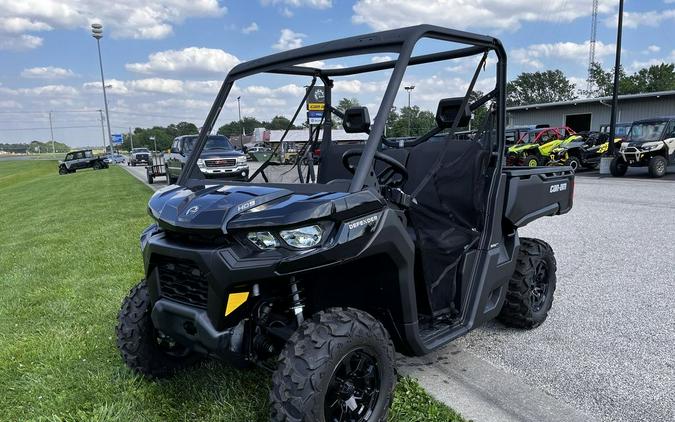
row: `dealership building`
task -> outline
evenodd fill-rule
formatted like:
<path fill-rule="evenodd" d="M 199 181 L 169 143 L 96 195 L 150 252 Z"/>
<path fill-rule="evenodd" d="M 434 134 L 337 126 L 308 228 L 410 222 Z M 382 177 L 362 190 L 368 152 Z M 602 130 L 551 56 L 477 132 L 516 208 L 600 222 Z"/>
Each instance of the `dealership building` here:
<path fill-rule="evenodd" d="M 580 99 L 554 103 L 549 103 L 510 107 L 507 108 L 507 125 L 511 127 L 529 125 L 567 126 L 577 131 L 593 130 L 598 131 L 602 125 L 609 125 L 611 109 L 612 97 L 601 97 L 597 98 Z M 637 120 L 661 116 L 675 116 L 675 90 L 640 94 L 620 95 L 618 104 L 617 123 L 630 123 Z"/>

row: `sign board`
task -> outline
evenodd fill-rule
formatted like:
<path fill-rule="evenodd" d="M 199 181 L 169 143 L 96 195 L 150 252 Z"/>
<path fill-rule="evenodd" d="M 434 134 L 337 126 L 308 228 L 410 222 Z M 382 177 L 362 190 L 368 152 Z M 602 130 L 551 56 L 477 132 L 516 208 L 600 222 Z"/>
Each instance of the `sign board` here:
<path fill-rule="evenodd" d="M 121 134 L 112 134 L 111 136 L 113 144 L 122 144 L 123 142 L 123 135 Z"/>
<path fill-rule="evenodd" d="M 325 90 L 323 86 L 314 86 L 310 91 L 307 98 L 307 109 L 311 111 L 323 111 L 325 106 Z"/>
<path fill-rule="evenodd" d="M 321 111 L 308 111 L 307 113 L 308 123 L 311 125 L 318 125 L 322 123 L 323 117 L 323 112 Z"/>

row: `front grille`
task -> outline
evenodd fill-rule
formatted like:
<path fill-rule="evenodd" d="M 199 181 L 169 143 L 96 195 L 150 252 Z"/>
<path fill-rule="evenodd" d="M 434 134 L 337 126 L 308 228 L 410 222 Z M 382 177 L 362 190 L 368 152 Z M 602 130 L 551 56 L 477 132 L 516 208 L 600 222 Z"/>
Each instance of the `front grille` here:
<path fill-rule="evenodd" d="M 165 233 L 166 238 L 174 242 L 186 245 L 195 246 L 199 246 L 218 247 L 227 246 L 229 243 L 226 236 L 221 232 L 196 232 L 198 231 L 184 232 L 166 230 Z"/>
<path fill-rule="evenodd" d="M 137 154 L 136 159 L 140 161 L 147 161 L 149 158 L 150 157 L 146 154 Z"/>
<path fill-rule="evenodd" d="M 227 158 L 229 159 L 211 159 L 205 160 L 205 165 L 208 167 L 231 167 L 236 165 L 236 159 L 232 158 Z"/>
<path fill-rule="evenodd" d="M 171 300 L 202 308 L 207 308 L 208 288 L 208 282 L 199 268 L 194 262 L 183 259 L 176 259 L 167 257 L 159 260 L 156 267 L 158 272 L 160 289 L 160 296 Z"/>

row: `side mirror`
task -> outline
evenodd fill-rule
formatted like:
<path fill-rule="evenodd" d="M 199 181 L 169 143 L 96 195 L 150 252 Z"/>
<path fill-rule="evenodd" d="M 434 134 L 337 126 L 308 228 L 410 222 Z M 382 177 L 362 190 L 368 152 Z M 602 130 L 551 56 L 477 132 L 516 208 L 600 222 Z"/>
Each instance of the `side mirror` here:
<path fill-rule="evenodd" d="M 370 128 L 371 123 L 368 110 L 366 107 L 353 107 L 344 111 L 343 127 L 346 133 L 368 133 Z"/>
<path fill-rule="evenodd" d="M 462 111 L 460 110 L 464 99 L 463 97 L 457 97 L 453 98 L 442 99 L 439 103 L 436 115 L 436 122 L 439 128 L 444 129 L 451 128 L 456 117 L 459 113 L 461 115 L 457 127 L 466 127 L 469 125 L 471 118 L 471 112 L 468 102 Z"/>

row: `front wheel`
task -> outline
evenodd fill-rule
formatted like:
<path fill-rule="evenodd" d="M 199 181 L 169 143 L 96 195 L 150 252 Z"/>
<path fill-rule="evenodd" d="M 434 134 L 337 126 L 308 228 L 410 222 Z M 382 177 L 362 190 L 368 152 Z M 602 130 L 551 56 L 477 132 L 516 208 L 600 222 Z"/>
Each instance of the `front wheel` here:
<path fill-rule="evenodd" d="M 648 167 L 649 176 L 653 178 L 658 178 L 662 177 L 666 175 L 667 167 L 668 162 L 665 157 L 661 156 L 654 156 L 649 160 Z"/>
<path fill-rule="evenodd" d="M 625 160 L 619 157 L 614 157 L 610 164 L 610 172 L 612 176 L 617 177 L 621 177 L 625 175 L 628 169 L 628 165 Z"/>
<path fill-rule="evenodd" d="M 533 155 L 528 155 L 525 159 L 525 165 L 528 167 L 535 167 L 539 166 L 539 160 L 537 156 Z"/>
<path fill-rule="evenodd" d="M 68 169 L 64 166 L 60 166 L 59 169 L 59 175 L 64 175 L 69 173 Z"/>
<path fill-rule="evenodd" d="M 505 301 L 498 318 L 507 325 L 522 328 L 534 328 L 540 325 L 545 321 L 552 306 L 554 292 L 556 287 L 556 262 L 552 248 L 545 242 L 538 239 L 522 238 L 515 271 L 509 283 Z"/>
<path fill-rule="evenodd" d="M 163 335 L 155 329 L 151 319 L 151 304 L 146 280 L 143 280 L 132 289 L 124 300 L 118 315 L 118 324 L 116 328 L 117 340 L 117 346 L 126 365 L 134 371 L 149 378 L 162 378 L 167 377 L 199 360 L 199 356 L 176 343 L 170 338 Z"/>
<path fill-rule="evenodd" d="M 350 308 L 332 308 L 315 314 L 311 319 L 305 321 L 291 337 L 279 357 L 279 365 L 272 377 L 273 386 L 270 396 L 272 421 L 332 421 L 336 420 L 385 421 L 391 401 L 396 378 L 394 368 L 394 348 L 387 332 L 381 323 L 366 312 Z"/>

